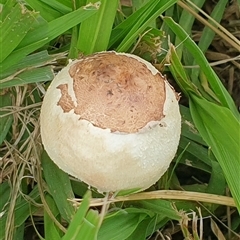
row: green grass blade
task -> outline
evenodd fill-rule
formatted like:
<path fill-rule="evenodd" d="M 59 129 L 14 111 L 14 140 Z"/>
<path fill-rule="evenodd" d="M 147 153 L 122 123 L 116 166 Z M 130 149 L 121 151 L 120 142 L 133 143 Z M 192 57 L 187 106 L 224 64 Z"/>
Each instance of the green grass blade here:
<path fill-rule="evenodd" d="M 98 240 L 106 240 L 104 239 L 119 240 L 126 239 L 131 236 L 131 235 L 137 228 L 140 223 L 148 216 L 146 213 L 136 212 L 128 212 L 128 209 L 124 209 L 126 210 L 121 210 L 110 214 L 106 216 L 100 228 L 98 235 Z"/>
<path fill-rule="evenodd" d="M 221 101 L 222 105 L 228 108 L 232 111 L 234 115 L 238 117 L 239 115 L 233 100 L 229 94 L 216 74 L 210 66 L 207 60 L 202 52 L 199 48 L 189 36 L 181 27 L 181 26 L 168 17 L 163 17 L 163 19 L 166 23 L 173 31 L 183 42 L 184 45 L 188 50 L 194 57 L 201 70 L 207 78 L 208 81 L 212 89 L 220 101 Z"/>
<path fill-rule="evenodd" d="M 191 35 L 192 27 L 195 20 L 195 17 L 187 11 L 188 10 L 183 9 L 181 16 L 178 22 L 181 27 L 185 30 L 187 34 Z M 184 45 L 180 44 L 182 43 L 181 37 L 180 39 L 177 35 L 174 44 L 176 46 L 178 46 L 176 50 L 178 55 L 180 59 L 182 59 L 182 55 L 186 55 L 183 58 L 187 60 L 185 64 L 188 64 L 186 65 L 193 63 L 191 62 L 193 57 L 194 56 L 190 56 L 189 58 L 189 53 L 185 54 L 183 50 L 184 49 Z M 206 0 L 192 0 L 193 3 L 200 8 L 202 7 L 205 1 Z"/>
<path fill-rule="evenodd" d="M 10 195 L 11 188 L 8 182 L 6 180 L 4 183 L 3 181 L 0 185 L 0 194 L 1 198 L 0 205 L 0 212 L 3 212 L 5 207 L 7 206 L 7 203 L 9 199 Z"/>
<path fill-rule="evenodd" d="M 88 5 L 80 8 L 67 14 L 55 19 L 48 23 L 43 24 L 36 28 L 32 31 L 28 33 L 19 46 L 19 48 L 27 46 L 39 40 L 47 38 L 47 39 L 46 43 L 52 40 L 65 32 L 93 15 L 97 13 L 97 6 L 93 5 Z"/>
<path fill-rule="evenodd" d="M 38 186 L 35 186 L 31 192 L 27 195 L 24 196 L 24 198 L 20 197 L 20 201 L 17 201 L 17 203 L 15 207 L 15 225 L 17 226 L 23 224 L 29 216 L 30 214 L 35 212 L 38 208 L 34 203 L 40 203 L 40 198 L 41 200 L 38 190 Z M 33 205 L 32 203 L 33 201 Z"/>
<path fill-rule="evenodd" d="M 144 11 L 143 12 L 137 19 L 134 15 L 139 15 L 138 11 L 134 13 L 132 18 L 136 18 L 131 24 L 129 21 L 130 17 L 125 21 L 129 22 L 128 28 L 124 30 L 126 35 L 122 41 L 117 48 L 117 51 L 122 52 L 127 51 L 142 32 L 161 14 L 170 7 L 178 1 L 174 0 L 163 0 L 161 1 L 149 1 L 149 4 L 144 5 L 143 10 L 141 7 L 139 10 L 140 12 Z M 121 24 L 117 28 L 117 30 L 122 28 L 122 25 L 126 25 L 126 22 Z"/>
<path fill-rule="evenodd" d="M 7 181 L 0 183 L 0 197 L 1 195 L 0 208 L 1 215 L 0 222 L 0 238 L 1 240 L 4 239 L 5 234 L 5 230 L 7 214 L 9 199 L 11 191 L 11 187 L 9 183 Z"/>
<path fill-rule="evenodd" d="M 1 63 L 0 68 L 0 75 L 4 75 L 6 71 L 7 72 L 10 72 L 11 70 L 11 66 L 17 64 L 29 54 L 33 52 L 37 49 L 42 46 L 47 42 L 47 38 L 43 39 L 40 39 L 42 40 L 33 43 L 20 49 L 16 50 L 15 50 Z"/>
<path fill-rule="evenodd" d="M 15 231 L 15 233 L 12 240 L 24 240 L 25 228 L 26 226 L 24 222 L 23 224 L 17 227 Z"/>
<path fill-rule="evenodd" d="M 203 146 L 206 146 L 206 144 L 203 140 L 199 133 L 194 125 L 190 112 L 189 108 L 182 105 L 180 105 L 180 112 L 182 117 L 182 121 L 181 130 L 182 128 L 181 135 L 183 136 L 194 141 L 196 143 L 198 143 Z"/>
<path fill-rule="evenodd" d="M 57 0 L 58 2 L 70 8 L 72 8 L 72 6 L 74 2 L 70 1 L 62 0 Z M 79 1 L 84 1 L 85 4 L 85 0 L 78 0 L 77 3 L 81 2 Z M 81 6 L 84 5 L 83 3 Z M 45 0 L 43 1 L 48 1 L 46 0 Z"/>
<path fill-rule="evenodd" d="M 22 5 L 18 3 L 17 3 L 2 22 L 0 22 L 0 33 L 1 31 L 0 40 L 0 44 L 1 48 L 0 55 L 0 63 L 15 49 L 25 36 L 31 27 L 34 21 L 35 21 L 35 17 L 39 14 L 29 11 Z"/>
<path fill-rule="evenodd" d="M 205 26 L 201 35 L 200 39 L 198 43 L 199 48 L 201 49 L 203 53 L 205 53 L 209 47 L 213 40 L 215 35 L 215 32 L 209 28 L 210 27 Z M 228 2 L 228 0 L 220 0 L 216 5 L 213 10 L 210 16 L 215 20 L 215 21 L 220 22 L 223 17 L 226 5 Z M 199 75 L 200 69 L 194 69 L 193 68 L 191 77 L 193 78 L 197 78 Z M 192 64 L 193 65 L 195 65 L 196 61 L 194 60 Z M 208 21 L 211 22 L 211 20 Z"/>
<path fill-rule="evenodd" d="M 54 78 L 54 74 L 51 66 L 45 66 L 47 67 L 36 68 L 26 71 L 5 81 L 4 80 L 0 80 L 0 89 L 2 89 L 15 86 L 23 85 L 33 83 L 41 82 L 46 81 L 50 81 Z"/>
<path fill-rule="evenodd" d="M 89 190 L 85 195 L 81 203 L 70 224 L 66 233 L 62 239 L 63 240 L 70 240 L 80 228 L 81 225 L 84 220 L 85 217 L 89 208 L 90 203 L 91 193 Z"/>
<path fill-rule="evenodd" d="M 219 106 L 204 99 L 198 97 L 192 94 L 190 102 L 190 109 L 194 122 L 200 133 L 203 138 L 210 147 L 213 153 L 217 159 L 223 171 L 232 194 L 237 206 L 239 212 L 240 214 L 240 180 L 239 176 L 240 170 L 240 123 L 229 109 L 224 107 Z"/>
<path fill-rule="evenodd" d="M 169 64 L 169 68 L 175 79 L 178 84 L 185 95 L 188 96 L 192 92 L 196 94 L 200 94 L 198 91 L 197 87 L 190 81 L 189 77 L 183 68 L 182 65 L 173 45 L 170 45 L 170 49 L 166 58 L 166 60 Z"/>
<path fill-rule="evenodd" d="M 77 47 L 81 53 L 86 54 L 90 54 L 92 53 L 106 50 L 108 45 L 111 32 L 117 9 L 118 4 L 119 0 L 112 0 L 110 1 L 106 0 L 102 0 L 98 12 L 93 16 L 82 22 L 80 27 L 79 36 L 78 40 Z M 94 0 L 95 4 L 98 3 Z M 92 2 L 91 0 L 87 2 Z"/>
<path fill-rule="evenodd" d="M 138 30 L 144 23 L 143 29 L 144 29 L 150 25 L 153 21 L 155 21 L 158 16 L 159 12 L 159 8 L 163 7 L 164 4 L 169 4 L 168 8 L 176 2 L 172 0 L 167 2 L 165 1 L 157 1 L 151 0 L 153 1 L 145 1 L 145 4 L 141 3 L 142 8 L 140 8 L 118 25 L 113 29 L 110 40 L 109 44 L 109 48 L 119 48 L 119 45 L 124 43 L 120 43 L 128 40 L 127 34 L 128 36 L 130 31 L 135 32 L 137 31 L 136 36 L 142 32 Z M 163 11 L 160 9 L 160 13 Z"/>
<path fill-rule="evenodd" d="M 161 200 L 158 199 L 154 200 L 142 200 L 138 202 L 136 202 L 136 205 L 146 209 L 150 210 L 155 213 L 160 214 L 171 219 L 178 220 L 181 218 L 180 214 L 178 213 L 176 209 L 174 209 L 172 204 L 171 202 L 166 200 Z"/>
<path fill-rule="evenodd" d="M 109 44 L 109 48 L 111 48 L 115 45 L 119 44 L 121 42 L 131 29 L 139 23 L 140 19 L 151 7 L 152 3 L 150 2 L 139 9 L 127 18 L 126 19 L 126 20 L 122 22 L 118 25 L 112 30 L 111 36 Z"/>
<path fill-rule="evenodd" d="M 11 55 L 10 55 L 4 60 L 0 66 L 0 74 L 1 74 L 8 69 L 14 64 L 18 63 L 22 59 L 29 54 L 35 51 L 57 37 L 86 19 L 91 16 L 97 12 L 97 7 L 90 5 L 92 6 L 85 6 L 78 9 L 72 12 L 62 16 L 48 23 L 42 19 L 38 20 L 40 25 L 35 26 L 33 30 L 28 32 L 24 38 L 18 46 L 16 50 L 13 51 Z"/>
<path fill-rule="evenodd" d="M 11 68 L 6 71 L 0 75 L 0 81 L 1 83 L 1 79 L 5 78 L 11 75 L 13 75 L 20 71 L 24 70 L 28 70 L 33 68 L 35 67 L 39 67 L 44 66 L 50 64 L 52 64 L 56 59 L 64 56 L 64 54 L 49 55 L 47 51 L 45 50 L 43 51 L 42 51 L 29 55 L 23 59 L 22 60 L 22 61 L 16 64 L 11 65 Z"/>
<path fill-rule="evenodd" d="M 71 222 L 72 218 L 74 214 L 75 210 L 72 204 L 68 199 L 70 199 L 74 198 L 74 195 L 72 191 L 71 185 L 68 174 L 59 169 L 52 161 L 49 157 L 45 151 L 44 151 L 42 155 L 42 164 L 44 176 L 46 181 L 49 188 L 49 190 L 57 206 L 61 215 L 66 221 Z"/>
<path fill-rule="evenodd" d="M 49 22 L 61 16 L 62 14 L 62 13 L 49 6 L 50 5 L 46 4 L 40 0 L 25 0 L 25 1 L 31 8 L 40 13 L 41 17 L 42 17 L 47 21 Z M 65 13 L 67 13 L 66 11 Z"/>
<path fill-rule="evenodd" d="M 10 0 L 6 1 L 6 0 L 4 1 L 0 1 L 2 5 L 1 4 L 0 20 L 3 21 L 12 10 L 16 4 L 16 0 Z"/>
<path fill-rule="evenodd" d="M 63 240 L 73 240 L 77 239 L 86 240 L 92 240 L 96 239 L 96 237 L 99 227 L 100 216 L 99 216 L 98 212 L 91 209 L 89 210 L 90 201 L 91 197 L 91 193 L 89 190 L 84 196 L 80 206 L 79 207 L 70 224 L 66 233 L 62 239 Z"/>
<path fill-rule="evenodd" d="M 0 92 L 0 145 L 1 145 L 3 141 L 4 141 L 9 130 L 12 124 L 13 118 L 14 117 L 10 114 L 11 115 L 5 115 L 9 113 L 9 111 L 4 111 L 3 108 L 12 105 L 12 98 L 10 93 L 6 93 L 4 94 Z"/>
<path fill-rule="evenodd" d="M 180 155 L 186 148 L 186 150 L 183 154 L 179 162 L 180 163 L 190 166 L 194 168 L 200 169 L 206 172 L 211 173 L 211 166 L 212 166 L 211 162 L 209 158 L 209 154 L 208 149 L 207 149 L 200 144 L 198 144 L 191 140 L 182 136 L 180 140 L 178 152 L 177 150 L 177 156 Z"/>
<path fill-rule="evenodd" d="M 0 80 L 0 89 L 16 86 L 23 85 L 31 83 L 34 83 L 46 81 L 50 81 L 54 78 L 54 74 L 51 66 L 46 66 L 48 67 L 35 68 L 31 70 L 27 71 L 24 72 L 16 76 L 11 79 L 11 77 L 9 80 L 5 81 Z"/>
<path fill-rule="evenodd" d="M 217 161 L 213 160 L 212 161 L 212 168 L 211 177 L 208 184 L 206 191 L 207 192 L 211 194 L 222 195 L 224 195 L 226 190 L 226 182 L 224 174 L 221 168 L 219 163 Z"/>
<path fill-rule="evenodd" d="M 85 218 L 82 226 L 81 227 L 80 231 L 78 231 L 78 234 L 77 234 L 75 239 L 89 240 L 91 239 L 92 240 L 96 239 L 99 228 L 99 226 L 100 218 L 97 210 L 94 210 L 90 209 L 87 214 L 86 218 Z M 74 238 L 72 238 L 73 240 L 74 240 Z"/>
<path fill-rule="evenodd" d="M 54 222 L 51 217 L 50 217 L 46 211 L 44 211 L 44 236 L 45 240 L 61 240 L 59 229 L 56 226 Z M 45 197 L 45 199 L 48 205 L 51 210 L 52 214 L 56 217 L 59 213 L 59 212 L 53 199 L 48 193 Z"/>
<path fill-rule="evenodd" d="M 56 0 L 50 0 L 52 1 L 46 0 L 41 0 L 42 3 L 44 3 L 50 7 L 50 8 L 55 10 L 61 13 L 61 14 L 65 14 L 69 13 L 72 9 L 64 4 L 65 3 L 62 3 Z"/>
<path fill-rule="evenodd" d="M 141 240 L 145 240 L 150 238 L 147 236 L 152 236 L 153 232 L 158 231 L 158 229 L 159 229 L 165 226 L 169 220 L 168 218 L 167 218 L 157 214 L 152 217 L 148 217 L 145 219 L 138 225 L 136 230 L 131 235 L 127 240 L 134 240 L 136 239 Z"/>
<path fill-rule="evenodd" d="M 79 54 L 78 50 L 76 46 L 77 46 L 78 36 L 78 28 L 79 30 L 78 26 L 74 26 L 72 29 L 71 40 L 70 46 L 68 54 L 68 58 L 71 59 L 77 59 L 79 55 Z"/>
<path fill-rule="evenodd" d="M 187 93 L 190 100 L 190 110 L 194 123 L 203 139 L 210 147 L 212 151 L 219 163 L 223 171 L 228 184 L 239 210 L 240 208 L 240 181 L 238 176 L 240 171 L 240 130 L 239 113 L 234 114 L 230 109 L 223 106 L 220 106 L 205 99 L 191 89 Z M 183 68 L 179 62 L 179 60 L 173 47 L 171 47 L 170 65 L 169 67 L 180 87 L 186 92 L 184 84 L 190 80 L 183 73 L 182 77 L 181 74 L 177 75 L 176 72 L 182 72 Z M 205 67 L 211 68 L 207 62 Z M 218 81 L 218 77 L 217 79 L 214 81 Z"/>
<path fill-rule="evenodd" d="M 33 204 L 31 204 L 31 201 L 38 203 L 40 202 L 40 198 L 37 185 L 35 186 L 33 190 L 27 195 L 26 194 L 24 199 L 22 196 L 18 196 L 17 203 L 14 209 L 14 225 L 15 227 L 20 226 L 25 223 L 28 217 L 29 219 L 30 214 L 35 212 L 38 208 Z M 3 209 L 0 209 L 2 214 L 0 218 L 0 240 L 4 239 L 5 233 L 5 228 L 7 221 L 7 216 L 9 212 L 9 205 L 7 202 Z M 4 186 L 2 182 L 0 189 L 0 193 L 2 193 L 2 184 L 3 186 L 3 190 L 5 190 L 4 194 L 10 194 L 9 191 L 10 189 L 7 189 L 7 185 L 10 188 L 10 186 L 9 185 L 5 183 Z M 4 201 L 7 198 L 3 198 Z M 2 196 L 1 194 L 1 198 L 2 200 Z"/>
<path fill-rule="evenodd" d="M 206 51 L 210 45 L 213 40 L 214 36 L 215 36 L 215 32 L 208 27 L 206 25 L 201 35 L 201 37 L 198 44 L 199 48 L 203 51 L 201 52 L 206 52 Z M 217 22 L 220 22 L 223 17 L 226 5 L 229 1 L 227 0 L 219 0 L 213 10 L 210 16 L 212 18 Z M 209 20 L 210 22 L 212 21 L 210 20 Z"/>

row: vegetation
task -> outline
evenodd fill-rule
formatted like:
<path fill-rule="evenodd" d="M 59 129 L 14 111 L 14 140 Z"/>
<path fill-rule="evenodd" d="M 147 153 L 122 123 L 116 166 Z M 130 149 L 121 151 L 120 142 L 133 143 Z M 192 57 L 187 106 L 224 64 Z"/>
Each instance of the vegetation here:
<path fill-rule="evenodd" d="M 240 239 L 240 116 L 236 105 L 240 103 L 236 91 L 239 87 L 239 82 L 233 87 L 234 78 L 238 77 L 240 42 L 234 33 L 240 30 L 239 21 L 233 18 L 240 15 L 240 1 L 220 0 L 216 2 L 209 0 L 128 0 L 95 1 L 81 0 L 0 0 L 0 159 L 0 239 L 55 239 L 111 240 L 152 239 L 208 239 Z M 176 89 L 182 93 L 181 103 L 182 131 L 178 152 L 168 171 L 155 185 L 143 192 L 138 193 L 120 192 L 113 195 L 101 194 L 63 172 L 54 165 L 42 148 L 39 132 L 39 116 L 42 99 L 49 83 L 57 72 L 71 59 L 103 50 L 111 50 L 134 53 L 153 63 L 158 69 L 165 73 Z M 230 51 L 225 53 L 225 60 L 216 62 L 215 72 L 205 55 L 211 60 L 218 60 L 218 52 L 224 45 L 218 46 L 215 41 L 224 43 Z M 231 63 L 232 81 L 221 78 L 219 68 Z M 224 22 L 224 15 L 230 9 L 235 9 L 228 21 L 228 29 L 219 23 Z"/>

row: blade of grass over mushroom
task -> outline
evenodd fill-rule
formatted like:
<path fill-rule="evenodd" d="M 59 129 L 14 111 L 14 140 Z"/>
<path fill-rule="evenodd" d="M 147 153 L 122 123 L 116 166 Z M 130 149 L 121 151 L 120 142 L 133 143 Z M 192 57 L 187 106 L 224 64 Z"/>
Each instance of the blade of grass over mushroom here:
<path fill-rule="evenodd" d="M 108 44 L 111 32 L 118 5 L 119 0 L 114 0 L 110 1 L 106 0 L 102 0 L 101 2 L 97 1 L 94 1 L 96 5 L 101 4 L 97 13 L 81 23 L 78 40 L 77 47 L 81 53 L 86 54 L 90 54 L 96 52 L 102 51 L 107 49 Z M 88 3 L 93 1 L 89 0 Z"/>
<path fill-rule="evenodd" d="M 68 199 L 70 199 L 74 198 L 74 194 L 73 194 L 70 181 L 68 175 L 57 167 L 48 156 L 46 152 L 44 151 L 42 155 L 42 164 L 44 176 L 46 181 L 49 188 L 49 190 L 58 208 L 61 215 L 65 220 L 69 222 L 71 221 L 74 214 L 75 209 L 71 203 Z"/>
<path fill-rule="evenodd" d="M 214 93 L 215 93 L 217 97 L 220 101 L 222 105 L 230 109 L 237 118 L 239 118 L 239 114 L 233 101 L 233 100 L 225 88 L 216 74 L 210 66 L 206 58 L 202 52 L 199 48 L 189 36 L 181 27 L 181 26 L 168 17 L 163 17 L 163 19 L 166 23 L 175 33 L 183 42 L 183 43 L 191 54 L 193 55 L 196 61 L 204 75 L 207 76 L 208 81 Z M 170 49 L 171 53 L 171 56 L 176 55 L 173 45 Z"/>
<path fill-rule="evenodd" d="M 98 212 L 91 209 L 89 210 L 91 196 L 91 192 L 87 191 L 83 198 L 82 202 L 74 216 L 70 224 L 66 233 L 63 237 L 62 240 L 76 239 L 81 239 L 85 240 L 92 239 L 96 239 L 97 234 L 99 227 L 100 216 L 99 216 Z"/>
<path fill-rule="evenodd" d="M 13 118 L 9 111 L 4 111 L 4 107 L 11 106 L 12 102 L 11 94 L 7 92 L 8 93 L 4 93 L 6 94 L 0 92 L 0 146 L 4 140 L 12 124 Z M 5 115 L 8 114 L 10 115 Z"/>
<path fill-rule="evenodd" d="M 112 30 L 114 35 L 114 30 L 118 36 L 123 36 L 123 39 L 116 39 L 115 37 L 115 42 L 121 41 L 117 48 L 117 51 L 122 52 L 127 51 L 131 46 L 140 34 L 161 14 L 167 9 L 177 2 L 176 0 L 165 0 L 161 1 L 150 1 L 145 5 L 133 14 L 122 23 L 117 26 L 116 29 Z M 124 31 L 122 31 L 123 27 L 125 27 Z M 139 12 L 143 14 L 140 15 Z M 132 22 L 130 21 L 133 20 Z"/>

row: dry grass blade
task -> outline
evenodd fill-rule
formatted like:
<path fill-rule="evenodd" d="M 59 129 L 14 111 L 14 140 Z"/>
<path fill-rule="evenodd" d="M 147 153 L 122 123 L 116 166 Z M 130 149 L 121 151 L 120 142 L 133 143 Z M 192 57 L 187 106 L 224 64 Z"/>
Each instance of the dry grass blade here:
<path fill-rule="evenodd" d="M 213 232 L 217 238 L 217 239 L 221 240 L 225 240 L 226 239 L 221 231 L 215 221 L 211 218 L 211 228 Z"/>
<path fill-rule="evenodd" d="M 196 192 L 183 191 L 171 190 L 160 190 L 156 191 L 148 192 L 143 192 L 134 194 L 127 196 L 120 196 L 108 199 L 108 203 L 122 202 L 127 201 L 145 200 L 156 199 L 165 199 L 176 200 L 193 201 L 209 203 L 223 205 L 235 207 L 236 206 L 234 202 L 233 198 L 230 197 L 211 194 Z M 91 206 L 100 206 L 107 202 L 106 201 L 105 198 L 93 198 L 91 201 Z M 81 199 L 74 199 L 74 201 L 78 202 L 80 201 L 81 203 Z"/>
<path fill-rule="evenodd" d="M 178 5 L 190 12 L 192 15 L 206 26 L 207 26 L 211 29 L 217 34 L 224 39 L 231 45 L 239 51 L 240 51 L 240 41 L 228 31 L 213 19 L 210 16 L 200 9 L 195 5 L 192 2 L 188 1 L 187 2 L 200 12 L 212 22 L 213 24 L 210 23 L 202 17 L 197 13 L 190 7 L 185 3 L 182 1 L 178 1 Z"/>
<path fill-rule="evenodd" d="M 14 111 L 13 108 L 8 109 L 13 116 L 12 133 L 11 131 L 12 137 L 11 142 L 5 141 L 1 148 L 3 164 L 1 168 L 3 171 L 2 180 L 10 179 L 12 189 L 9 204 L 9 210 L 7 213 L 7 218 L 5 232 L 5 239 L 13 239 L 15 220 L 18 216 L 15 215 L 15 206 L 21 193 L 22 183 L 24 179 L 30 176 L 34 178 L 35 172 L 35 161 L 36 157 L 33 150 L 38 142 L 37 139 L 39 135 L 39 130 L 38 125 L 35 114 L 38 109 L 34 109 L 29 106 L 22 111 Z M 14 103 L 15 109 L 20 109 L 29 93 L 28 90 L 29 90 L 27 86 L 22 87 L 16 87 L 15 90 L 17 94 L 16 95 Z M 32 125 L 34 130 L 32 131 L 29 130 L 29 125 Z M 28 179 L 29 182 L 33 180 Z M 26 138 L 26 133 L 28 135 Z M 7 168 L 7 175 L 6 173 Z"/>

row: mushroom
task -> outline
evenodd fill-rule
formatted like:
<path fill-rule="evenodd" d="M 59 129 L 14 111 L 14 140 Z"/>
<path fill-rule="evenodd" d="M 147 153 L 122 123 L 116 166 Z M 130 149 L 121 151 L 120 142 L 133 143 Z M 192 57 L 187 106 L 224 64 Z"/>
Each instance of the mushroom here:
<path fill-rule="evenodd" d="M 64 171 L 103 192 L 136 189 L 146 189 L 156 182 L 166 171 L 175 155 L 179 142 L 181 127 L 181 119 L 178 102 L 178 96 L 162 74 L 148 62 L 135 55 L 124 53 L 117 53 L 112 51 L 97 53 L 71 62 L 57 74 L 47 91 L 42 104 L 40 117 L 42 141 L 45 149 L 52 160 Z"/>

